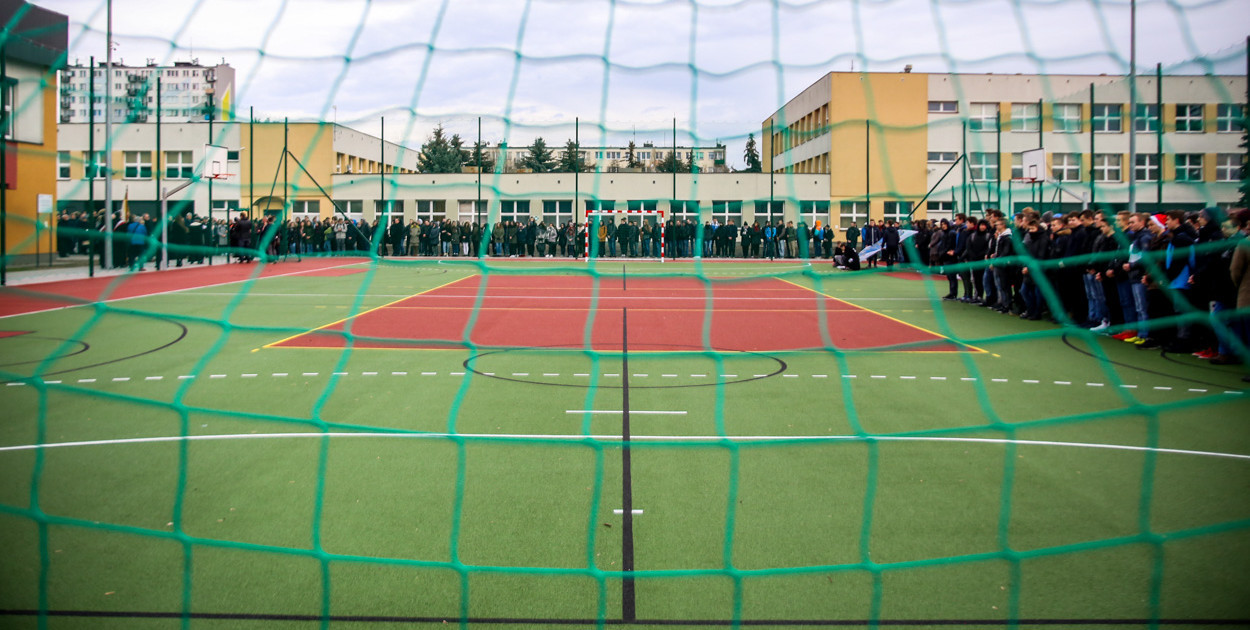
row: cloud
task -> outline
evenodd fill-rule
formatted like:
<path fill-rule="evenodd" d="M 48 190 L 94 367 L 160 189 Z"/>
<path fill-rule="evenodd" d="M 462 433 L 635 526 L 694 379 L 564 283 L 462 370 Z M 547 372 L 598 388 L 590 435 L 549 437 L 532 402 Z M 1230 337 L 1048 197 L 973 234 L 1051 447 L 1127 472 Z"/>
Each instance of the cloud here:
<path fill-rule="evenodd" d="M 741 164 L 741 145 L 766 117 L 825 72 L 851 68 L 896 71 L 911 63 L 917 72 L 1121 73 L 1127 70 L 1129 0 L 654 0 L 285 0 L 213 0 L 155 3 L 145 0 L 113 0 L 117 56 L 132 65 L 198 58 L 206 64 L 223 58 L 237 69 L 236 100 L 240 113 L 254 105 L 259 115 L 277 119 L 333 119 L 375 134 L 385 114 L 388 139 L 418 146 L 438 122 L 467 138 L 476 137 L 478 116 L 483 117 L 483 138 L 523 145 L 541 134 L 553 145 L 573 136 L 573 119 L 580 119 L 583 143 L 620 142 L 637 137 L 667 145 L 676 116 L 680 142 L 729 140 L 731 163 Z M 1246 0 L 1140 0 L 1138 12 L 1139 66 L 1149 71 L 1157 61 L 1170 71 L 1242 73 Z M 71 59 L 104 58 L 105 0 L 43 0 L 40 5 L 70 15 Z"/>

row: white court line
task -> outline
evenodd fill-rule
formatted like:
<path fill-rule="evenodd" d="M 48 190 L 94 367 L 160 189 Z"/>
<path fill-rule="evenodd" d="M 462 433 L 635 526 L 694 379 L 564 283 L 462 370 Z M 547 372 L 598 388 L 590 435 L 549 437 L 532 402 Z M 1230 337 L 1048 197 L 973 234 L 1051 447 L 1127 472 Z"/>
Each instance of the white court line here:
<path fill-rule="evenodd" d="M 688 411 L 680 410 L 631 410 L 630 415 L 687 415 Z M 623 410 L 566 410 L 566 414 L 596 414 L 619 415 L 623 413 Z"/>
<path fill-rule="evenodd" d="M 95 301 L 88 301 L 45 309 L 7 315 L 0 315 L 0 319 L 95 305 L 156 296 L 193 291 L 204 288 L 247 282 L 255 282 L 261 280 L 347 267 L 364 263 L 359 261 L 340 265 L 264 276 L 259 275 L 239 280 L 207 284 L 203 285 L 157 292 L 137 296 L 121 297 Z M 107 290 L 114 291 L 114 284 L 129 277 L 130 274 L 121 274 L 116 276 L 105 276 L 119 279 L 110 282 Z M 18 285 L 24 288 L 46 284 L 54 284 L 58 282 L 68 282 L 74 280 L 65 280 L 46 283 L 33 283 L 29 285 Z M 177 273 L 167 269 L 165 273 Z M 237 295 L 236 292 L 229 295 Z"/>
<path fill-rule="evenodd" d="M 406 376 L 408 372 L 404 371 L 392 371 L 391 374 L 393 376 Z"/>
<path fill-rule="evenodd" d="M 629 440 L 641 442 L 739 443 L 746 442 L 918 442 L 972 444 L 1011 444 L 1027 446 L 1045 446 L 1145 452 L 1224 458 L 1250 461 L 1250 454 L 1245 454 L 1148 447 L 1114 444 L 981 438 L 913 436 L 800 435 L 796 436 L 701 436 L 633 435 Z M 233 434 L 154 437 L 20 445 L 0 447 L 0 452 L 23 451 L 58 448 L 208 441 L 263 439 L 379 438 L 400 439 L 525 440 L 541 442 L 560 441 L 623 441 L 622 435 L 462 434 L 434 433 L 383 433 L 318 432 L 310 433 Z"/>
<path fill-rule="evenodd" d="M 645 512 L 641 509 L 631 509 L 631 514 L 642 514 Z M 624 510 L 622 509 L 613 509 L 613 514 L 623 514 Z"/>

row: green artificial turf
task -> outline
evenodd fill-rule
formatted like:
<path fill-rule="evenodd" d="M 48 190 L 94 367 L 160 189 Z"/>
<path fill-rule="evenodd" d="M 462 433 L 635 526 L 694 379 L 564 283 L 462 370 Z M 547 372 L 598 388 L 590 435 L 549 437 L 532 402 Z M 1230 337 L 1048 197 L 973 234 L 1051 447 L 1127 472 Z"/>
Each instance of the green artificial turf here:
<path fill-rule="evenodd" d="M 622 414 L 585 414 L 584 410 L 622 410 L 626 374 L 631 412 L 630 475 L 636 621 L 680 628 L 691 622 L 904 624 L 908 627 L 1006 627 L 1018 620 L 1050 620 L 1068 627 L 1099 627 L 1078 620 L 1102 620 L 1132 627 L 1250 619 L 1250 459 L 1022 443 L 1013 440 L 1152 447 L 1250 455 L 1249 405 L 1236 371 L 1140 351 L 1113 340 L 937 300 L 942 288 L 929 282 L 795 265 L 630 264 L 630 277 L 687 273 L 734 278 L 773 275 L 964 342 L 978 351 L 926 352 L 629 353 L 627 372 L 620 352 L 521 350 L 476 355 L 471 351 L 265 348 L 269 344 L 478 272 L 587 274 L 587 267 L 549 263 L 440 264 L 424 262 L 366 266 L 363 275 L 266 279 L 3 319 L 0 329 L 34 332 L 0 340 L 5 365 L 0 446 L 178 436 L 234 436 L 221 440 L 112 444 L 0 452 L 0 627 L 377 628 L 457 624 L 493 628 L 584 627 L 621 622 L 624 597 L 623 457 L 622 434 Z M 368 435 L 245 438 L 252 435 L 325 432 Z M 886 438 L 975 438 L 989 442 L 892 440 Z M 603 264 L 597 273 L 620 275 L 622 264 Z M 64 617 L 67 610 L 120 616 Z"/>

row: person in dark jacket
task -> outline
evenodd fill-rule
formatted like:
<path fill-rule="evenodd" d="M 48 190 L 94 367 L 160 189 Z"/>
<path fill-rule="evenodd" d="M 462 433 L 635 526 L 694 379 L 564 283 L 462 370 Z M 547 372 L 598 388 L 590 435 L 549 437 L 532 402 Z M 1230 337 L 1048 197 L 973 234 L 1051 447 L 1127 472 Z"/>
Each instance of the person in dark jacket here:
<path fill-rule="evenodd" d="M 981 219 L 975 225 L 969 221 L 968 241 L 964 251 L 963 262 L 973 266 L 964 278 L 965 284 L 965 295 L 961 301 L 980 304 L 984 302 L 985 296 L 984 276 L 981 269 L 975 266 L 986 259 L 989 249 L 992 236 L 989 230 L 989 222 L 985 219 Z M 971 296 L 967 283 L 971 279 L 973 286 Z"/>
<path fill-rule="evenodd" d="M 897 260 L 900 240 L 900 236 L 896 222 L 890 219 L 882 230 L 881 237 L 883 244 L 881 252 L 887 268 L 892 268 Z"/>
<path fill-rule="evenodd" d="M 1024 279 L 1021 289 L 1026 309 L 1021 318 L 1031 320 L 1040 320 L 1045 298 L 1040 287 L 1041 277 L 1044 273 L 1040 265 L 1035 265 L 1031 261 L 1043 261 L 1047 259 L 1050 248 L 1049 238 L 1038 219 L 1030 217 L 1026 219 L 1026 232 L 1022 240 L 1024 250 L 1022 254 L 1028 258 L 1022 266 L 1021 271 Z"/>

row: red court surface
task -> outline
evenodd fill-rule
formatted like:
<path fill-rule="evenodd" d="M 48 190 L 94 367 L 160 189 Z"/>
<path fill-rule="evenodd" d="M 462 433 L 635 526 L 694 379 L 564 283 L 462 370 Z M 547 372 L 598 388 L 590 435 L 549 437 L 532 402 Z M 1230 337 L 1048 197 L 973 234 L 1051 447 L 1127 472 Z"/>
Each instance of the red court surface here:
<path fill-rule="evenodd" d="M 363 258 L 323 258 L 300 261 L 266 264 L 258 269 L 258 264 L 221 263 L 210 266 L 185 267 L 161 271 L 147 271 L 129 274 L 15 286 L 0 288 L 0 317 L 31 313 L 97 302 L 137 297 L 174 291 L 192 289 L 258 278 L 305 274 L 368 261 Z"/>
<path fill-rule="evenodd" d="M 266 346 L 284 348 L 344 348 L 350 334 L 354 348 L 387 349 L 415 349 L 458 348 L 469 344 L 489 348 L 563 347 L 584 348 L 588 339 L 595 350 L 616 351 L 622 347 L 623 318 L 628 311 L 628 351 L 693 351 L 706 350 L 762 352 L 822 348 L 940 352 L 972 350 L 943 336 L 784 281 L 768 279 L 705 282 L 690 278 L 647 278 L 602 280 L 596 289 L 591 277 L 493 276 L 483 289 L 483 277 L 475 275 Z"/>
<path fill-rule="evenodd" d="M 365 273 L 366 269 L 340 268 L 333 268 L 301 273 L 296 277 L 338 277 Z"/>

